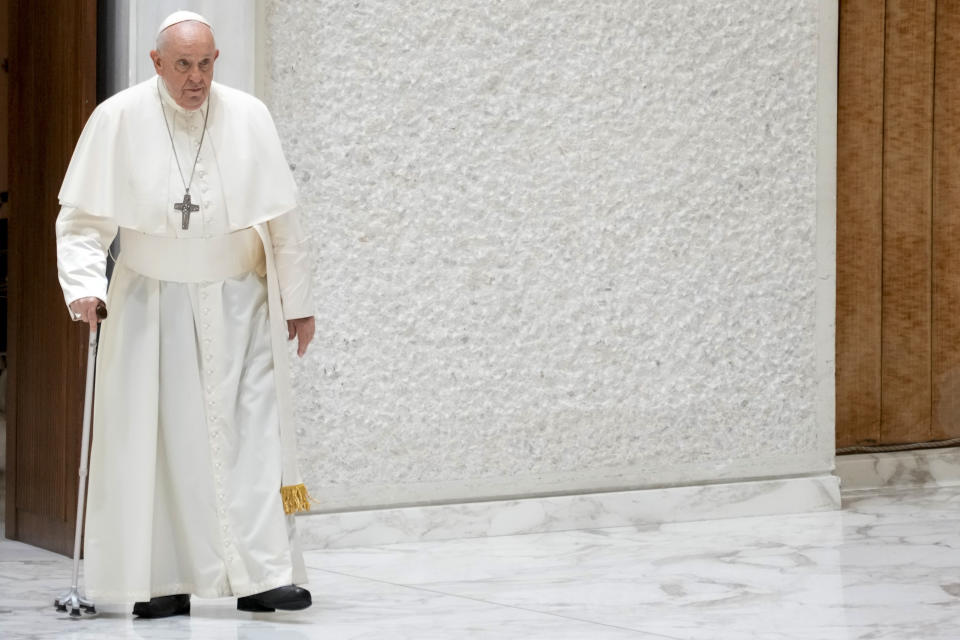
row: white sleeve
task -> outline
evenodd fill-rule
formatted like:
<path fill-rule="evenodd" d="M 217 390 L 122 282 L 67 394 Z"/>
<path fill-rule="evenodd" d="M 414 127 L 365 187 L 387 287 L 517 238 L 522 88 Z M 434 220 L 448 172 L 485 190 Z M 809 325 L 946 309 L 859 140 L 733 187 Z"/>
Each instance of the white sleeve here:
<path fill-rule="evenodd" d="M 272 243 L 281 296 L 284 318 L 288 320 L 308 317 L 313 315 L 315 310 L 312 295 L 312 271 L 310 262 L 309 241 L 301 226 L 296 209 L 269 221 L 268 225 Z"/>
<path fill-rule="evenodd" d="M 84 297 L 95 297 L 107 303 L 106 255 L 111 243 L 116 235 L 118 228 L 116 223 L 110 219 L 91 215 L 75 207 L 63 205 L 55 225 L 56 231 L 58 276 L 71 317 L 76 317 L 69 309 L 69 303 Z"/>

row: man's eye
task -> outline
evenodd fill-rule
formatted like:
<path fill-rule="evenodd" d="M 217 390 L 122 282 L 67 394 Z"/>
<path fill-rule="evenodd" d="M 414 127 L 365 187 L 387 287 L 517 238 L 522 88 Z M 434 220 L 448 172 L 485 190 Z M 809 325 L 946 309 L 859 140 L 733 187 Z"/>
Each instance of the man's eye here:
<path fill-rule="evenodd" d="M 189 68 L 189 63 L 183 60 L 179 60 L 178 62 L 177 60 L 176 67 L 180 70 L 185 70 Z"/>
<path fill-rule="evenodd" d="M 200 62 L 198 66 L 199 66 L 200 69 L 205 71 L 209 66 L 209 61 L 205 60 Z"/>

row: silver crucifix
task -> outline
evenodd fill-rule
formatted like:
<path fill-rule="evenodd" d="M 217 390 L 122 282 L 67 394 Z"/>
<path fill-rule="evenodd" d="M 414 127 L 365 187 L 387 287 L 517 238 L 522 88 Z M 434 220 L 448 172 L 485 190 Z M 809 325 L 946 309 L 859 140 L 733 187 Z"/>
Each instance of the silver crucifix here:
<path fill-rule="evenodd" d="M 186 230 L 189 226 L 191 213 L 198 211 L 200 209 L 199 205 L 192 204 L 191 197 L 188 190 L 183 197 L 183 201 L 175 204 L 174 205 L 175 210 L 181 211 L 182 215 L 182 229 Z"/>

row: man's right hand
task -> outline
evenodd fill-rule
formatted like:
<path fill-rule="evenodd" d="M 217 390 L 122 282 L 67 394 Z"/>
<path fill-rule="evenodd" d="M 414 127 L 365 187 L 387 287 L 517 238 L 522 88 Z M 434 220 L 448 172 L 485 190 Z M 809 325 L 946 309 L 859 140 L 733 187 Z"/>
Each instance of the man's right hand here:
<path fill-rule="evenodd" d="M 97 325 L 99 321 L 97 310 L 99 306 L 105 307 L 104 303 L 99 298 L 93 297 L 85 297 L 71 302 L 69 306 L 72 311 L 80 317 L 76 320 L 88 323 L 90 327 L 90 332 L 93 333 L 97 331 Z"/>

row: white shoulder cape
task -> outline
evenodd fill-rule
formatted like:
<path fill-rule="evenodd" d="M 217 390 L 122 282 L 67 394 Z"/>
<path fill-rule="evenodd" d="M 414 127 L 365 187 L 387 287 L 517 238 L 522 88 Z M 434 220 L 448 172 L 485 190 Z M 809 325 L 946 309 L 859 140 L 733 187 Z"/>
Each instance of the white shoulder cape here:
<path fill-rule="evenodd" d="M 109 98 L 96 108 L 85 125 L 72 157 L 59 194 L 60 204 L 77 207 L 93 215 L 113 219 L 121 226 L 147 233 L 163 233 L 167 224 L 167 208 L 170 202 L 179 201 L 182 194 L 168 194 L 168 167 L 173 152 L 163 117 L 157 83 L 159 79 L 155 76 Z M 282 215 L 296 207 L 296 186 L 272 119 L 265 105 L 253 96 L 214 82 L 211 87 L 207 134 L 204 144 L 211 144 L 220 172 L 229 227 L 234 230 L 250 227 Z"/>

